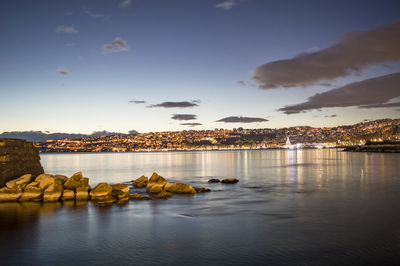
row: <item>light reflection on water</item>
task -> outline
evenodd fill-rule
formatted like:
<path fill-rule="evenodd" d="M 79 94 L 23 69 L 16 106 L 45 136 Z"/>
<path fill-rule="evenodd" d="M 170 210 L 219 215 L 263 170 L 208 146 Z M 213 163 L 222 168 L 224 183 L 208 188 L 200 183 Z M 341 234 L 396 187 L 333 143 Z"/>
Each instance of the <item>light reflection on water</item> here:
<path fill-rule="evenodd" d="M 400 197 L 399 167 L 400 154 L 347 153 L 331 149 L 327 150 L 287 150 L 199 152 L 68 154 L 41 154 L 42 163 L 47 173 L 65 174 L 69 176 L 78 171 L 89 177 L 92 187 L 103 180 L 110 183 L 127 182 L 144 174 L 148 176 L 155 171 L 169 180 L 210 187 L 214 192 L 189 196 L 176 196 L 166 201 L 130 202 L 126 205 L 99 208 L 87 203 L 0 203 L 0 252 L 3 264 L 19 264 L 26 263 L 39 265 L 50 264 L 190 264 L 198 265 L 311 264 L 380 264 L 396 262 L 400 259 L 400 214 L 397 210 Z M 208 184 L 207 179 L 236 177 L 241 180 L 237 185 Z M 144 189 L 132 189 L 140 193 Z"/>

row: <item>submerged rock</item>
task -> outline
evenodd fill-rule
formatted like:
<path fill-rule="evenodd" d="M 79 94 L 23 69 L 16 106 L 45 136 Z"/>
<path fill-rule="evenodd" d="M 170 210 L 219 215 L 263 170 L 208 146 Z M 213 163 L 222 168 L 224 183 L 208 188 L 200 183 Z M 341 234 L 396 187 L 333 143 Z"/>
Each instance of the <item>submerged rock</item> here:
<path fill-rule="evenodd" d="M 94 189 L 90 191 L 90 197 L 93 201 L 94 200 L 100 199 L 104 197 L 110 196 L 112 191 L 112 187 L 109 184 L 105 183 L 99 183 Z"/>
<path fill-rule="evenodd" d="M 168 192 L 164 190 L 163 190 L 157 194 L 156 197 L 162 199 L 168 199 L 168 198 L 173 196 L 173 194 Z"/>
<path fill-rule="evenodd" d="M 122 184 L 116 184 L 111 186 L 112 188 L 111 196 L 112 195 L 114 197 L 125 196 L 129 196 L 129 192 L 130 190 L 128 185 Z"/>
<path fill-rule="evenodd" d="M 208 192 L 212 191 L 208 188 L 200 187 L 196 187 L 193 189 L 195 189 L 197 193 L 200 193 Z"/>
<path fill-rule="evenodd" d="M 21 197 L 22 193 L 22 189 L 18 187 L 12 188 L 4 187 L 0 189 L 0 202 L 16 201 Z"/>
<path fill-rule="evenodd" d="M 239 180 L 235 178 L 227 178 L 229 179 L 225 179 L 221 181 L 221 183 L 232 184 L 239 182 Z"/>
<path fill-rule="evenodd" d="M 43 201 L 47 202 L 51 202 L 58 201 L 62 195 L 63 191 L 63 188 L 61 184 L 60 183 L 56 183 L 49 186 L 44 190 Z"/>
<path fill-rule="evenodd" d="M 124 195 L 125 196 L 120 197 L 122 196 L 119 196 L 118 199 L 117 203 L 120 205 L 126 204 L 129 200 L 130 199 L 128 195 Z"/>
<path fill-rule="evenodd" d="M 6 183 L 6 187 L 10 188 L 14 188 L 21 187 L 19 188 L 24 189 L 26 185 L 30 183 L 32 175 L 31 174 L 27 174 L 15 179 L 11 180 Z"/>
<path fill-rule="evenodd" d="M 137 193 L 135 193 L 131 195 L 128 197 L 132 200 L 150 200 L 151 198 L 147 196 L 141 195 Z"/>
<path fill-rule="evenodd" d="M 87 187 L 80 187 L 76 188 L 76 192 L 75 197 L 77 201 L 87 201 L 89 198 L 89 194 L 88 189 L 89 191 L 89 186 L 85 186 Z"/>
<path fill-rule="evenodd" d="M 108 196 L 104 196 L 98 199 L 99 200 L 94 200 L 93 203 L 98 206 L 109 206 L 113 204 L 116 200 L 115 198 L 109 195 Z"/>
<path fill-rule="evenodd" d="M 146 176 L 142 175 L 142 176 L 132 182 L 132 185 L 139 188 L 146 187 L 148 183 L 148 178 Z"/>
<path fill-rule="evenodd" d="M 159 193 L 167 182 L 163 177 L 158 175 L 157 173 L 153 173 L 153 174 L 149 180 L 147 185 L 146 188 L 150 193 Z"/>
<path fill-rule="evenodd" d="M 207 181 L 210 183 L 218 183 L 221 181 L 218 179 L 211 179 Z"/>
<path fill-rule="evenodd" d="M 74 190 L 64 189 L 62 196 L 62 200 L 65 201 L 70 200 L 74 200 L 75 198 L 75 194 Z"/>
<path fill-rule="evenodd" d="M 177 184 L 168 183 L 164 186 L 164 190 L 168 192 L 184 194 L 192 194 L 196 193 L 196 190 L 190 185 L 185 184 L 180 182 L 176 183 Z M 170 185 L 171 184 L 173 185 Z"/>
<path fill-rule="evenodd" d="M 41 201 L 43 196 L 43 189 L 37 186 L 27 186 L 24 190 L 20 198 L 19 197 L 19 201 Z"/>

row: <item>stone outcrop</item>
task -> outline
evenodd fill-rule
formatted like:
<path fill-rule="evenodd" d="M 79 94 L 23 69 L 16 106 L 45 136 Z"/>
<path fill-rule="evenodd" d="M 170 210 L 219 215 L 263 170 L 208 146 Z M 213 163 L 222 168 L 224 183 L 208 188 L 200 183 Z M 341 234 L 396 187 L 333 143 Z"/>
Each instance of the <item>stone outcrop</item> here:
<path fill-rule="evenodd" d="M 40 163 L 40 158 L 38 150 L 34 146 L 32 142 L 28 142 L 24 140 L 16 139 L 0 139 L 0 187 L 5 186 L 6 182 L 10 180 L 15 179 L 22 176 L 26 174 L 30 174 L 34 177 L 44 172 L 42 167 Z"/>
<path fill-rule="evenodd" d="M 104 196 L 100 198 L 98 200 L 92 201 L 98 206 L 109 206 L 113 204 L 116 200 L 115 198 L 109 195 L 108 196 Z"/>
<path fill-rule="evenodd" d="M 221 181 L 218 179 L 211 179 L 207 181 L 210 183 L 218 183 Z"/>
<path fill-rule="evenodd" d="M 163 199 L 168 199 L 168 198 L 173 196 L 173 194 L 164 190 L 163 190 L 157 194 L 156 197 L 156 198 Z"/>
<path fill-rule="evenodd" d="M 76 200 L 81 201 L 85 201 L 89 199 L 89 186 L 85 186 L 87 187 L 80 187 L 76 188 Z"/>
<path fill-rule="evenodd" d="M 75 194 L 74 190 L 65 189 L 63 190 L 62 199 L 63 201 L 70 200 L 74 200 L 75 198 Z"/>
<path fill-rule="evenodd" d="M 21 197 L 22 193 L 22 189 L 17 187 L 15 188 L 11 188 L 5 187 L 0 189 L 0 202 L 16 201 Z"/>
<path fill-rule="evenodd" d="M 43 193 L 43 189 L 38 186 L 27 186 L 24 190 L 20 198 L 19 197 L 19 201 L 42 201 Z"/>
<path fill-rule="evenodd" d="M 212 191 L 208 188 L 200 187 L 196 187 L 194 188 L 196 191 L 196 193 L 201 193 L 208 192 Z"/>
<path fill-rule="evenodd" d="M 146 176 L 142 175 L 142 176 L 132 182 L 132 185 L 139 188 L 146 187 L 148 183 L 148 178 Z"/>
<path fill-rule="evenodd" d="M 54 183 L 49 186 L 44 190 L 43 199 L 44 202 L 53 202 L 58 201 L 61 197 L 63 192 L 63 188 L 60 181 Z"/>
<path fill-rule="evenodd" d="M 157 193 L 161 192 L 163 187 L 167 182 L 164 178 L 156 173 L 153 173 L 153 174 L 149 180 L 147 185 L 146 188 L 150 193 Z"/>
<path fill-rule="evenodd" d="M 221 181 L 221 183 L 232 184 L 239 182 L 240 181 L 235 178 L 227 178 L 229 179 L 225 179 Z"/>
<path fill-rule="evenodd" d="M 81 172 L 77 172 L 69 178 L 67 178 L 63 185 L 65 189 L 75 190 L 76 188 L 81 187 L 85 187 L 89 186 L 89 179 L 84 177 L 83 176 Z"/>
<path fill-rule="evenodd" d="M 130 190 L 128 185 L 122 184 L 116 184 L 111 186 L 112 188 L 111 196 L 116 197 L 123 195 L 128 195 L 129 197 L 129 192 Z"/>
<path fill-rule="evenodd" d="M 45 174 L 42 174 L 37 177 L 36 176 L 35 182 L 37 182 L 39 187 L 44 190 L 51 185 L 55 183 L 55 180 L 53 176 Z"/>
<path fill-rule="evenodd" d="M 90 191 L 90 198 L 93 200 L 98 200 L 105 197 L 111 196 L 112 188 L 109 184 L 105 183 L 99 183 L 95 188 Z"/>
<path fill-rule="evenodd" d="M 128 197 L 132 200 L 150 200 L 151 198 L 147 196 L 141 195 L 137 193 L 135 193 L 131 195 Z"/>
<path fill-rule="evenodd" d="M 183 183 L 179 182 L 175 184 L 171 183 L 166 183 L 163 189 L 168 192 L 182 194 L 192 194 L 196 193 L 196 191 L 191 185 L 187 185 Z"/>
<path fill-rule="evenodd" d="M 6 183 L 6 187 L 11 188 L 15 188 L 20 187 L 18 188 L 24 189 L 26 185 L 30 183 L 31 181 L 32 176 L 31 174 L 27 174 L 15 179 L 11 180 Z"/>

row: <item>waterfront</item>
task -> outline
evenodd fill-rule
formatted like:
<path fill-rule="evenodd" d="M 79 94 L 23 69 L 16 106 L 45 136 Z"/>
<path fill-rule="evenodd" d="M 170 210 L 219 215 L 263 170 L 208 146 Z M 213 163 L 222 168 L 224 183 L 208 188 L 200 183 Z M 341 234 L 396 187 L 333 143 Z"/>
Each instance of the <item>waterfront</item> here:
<path fill-rule="evenodd" d="M 308 150 L 224 151 L 200 152 L 182 152 L 74 154 L 41 154 L 42 163 L 46 172 L 69 175 L 81 170 L 85 176 L 90 177 L 92 187 L 103 180 L 110 183 L 127 182 L 144 174 L 148 176 L 155 171 L 170 181 L 178 181 L 211 188 L 213 192 L 188 196 L 175 196 L 169 199 L 140 202 L 131 201 L 126 205 L 101 208 L 88 204 L 74 204 L 6 203 L 0 204 L 1 225 L 0 251 L 4 264 L 64 265 L 77 264 L 182 264 L 205 265 L 308 264 L 395 264 L 400 258 L 400 214 L 397 210 L 400 197 L 399 154 L 349 153 L 334 149 Z M 208 184 L 207 179 L 236 177 L 241 181 L 236 185 Z M 143 188 L 132 191 L 144 192 Z"/>

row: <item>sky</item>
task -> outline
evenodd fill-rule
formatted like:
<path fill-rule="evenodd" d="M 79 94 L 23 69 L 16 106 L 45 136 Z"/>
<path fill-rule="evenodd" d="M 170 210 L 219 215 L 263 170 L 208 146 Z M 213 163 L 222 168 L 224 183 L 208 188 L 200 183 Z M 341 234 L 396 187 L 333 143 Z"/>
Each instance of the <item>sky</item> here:
<path fill-rule="evenodd" d="M 102 130 L 127 133 L 130 129 L 141 132 L 225 128 L 277 128 L 305 125 L 317 127 L 328 127 L 384 118 L 400 118 L 400 4 L 398 0 L 363 1 L 229 0 L 52 0 L 20 1 L 3 0 L 0 6 L 0 132 L 35 130 L 54 132 L 85 133 Z"/>

